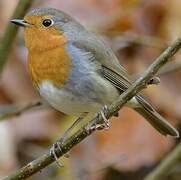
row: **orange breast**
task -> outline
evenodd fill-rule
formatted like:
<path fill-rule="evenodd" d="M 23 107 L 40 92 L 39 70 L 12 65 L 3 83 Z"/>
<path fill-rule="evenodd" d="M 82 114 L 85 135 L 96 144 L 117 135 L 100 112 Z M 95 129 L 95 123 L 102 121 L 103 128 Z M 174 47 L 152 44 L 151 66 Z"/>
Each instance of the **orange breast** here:
<path fill-rule="evenodd" d="M 42 82 L 43 81 L 47 81 L 45 80 L 52 82 L 54 86 L 59 87 L 63 85 L 64 85 L 68 78 L 71 66 L 70 60 L 68 55 L 66 53 L 64 47 L 60 47 L 39 53 L 30 53 L 28 59 L 28 64 L 29 70 L 33 83 L 35 86 L 39 86 Z"/>

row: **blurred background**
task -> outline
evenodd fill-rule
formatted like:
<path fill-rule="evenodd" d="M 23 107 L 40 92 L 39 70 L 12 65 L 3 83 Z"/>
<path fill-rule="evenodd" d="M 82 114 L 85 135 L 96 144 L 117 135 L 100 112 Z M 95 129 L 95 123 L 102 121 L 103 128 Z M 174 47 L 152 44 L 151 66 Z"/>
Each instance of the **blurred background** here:
<path fill-rule="evenodd" d="M 130 73 L 139 76 L 155 59 L 164 50 L 168 43 L 180 36 L 181 32 L 180 20 L 181 18 L 181 0 L 77 0 L 35 0 L 31 8 L 40 7 L 55 7 L 68 13 L 77 19 L 89 29 L 99 33 L 107 38 L 112 48 L 117 55 L 121 63 Z M 28 179 L 37 180 L 56 180 L 60 179 L 69 180 L 117 180 L 121 179 L 128 180 L 141 180 L 159 164 L 159 163 L 175 146 L 180 141 L 169 137 L 164 137 L 152 128 L 142 117 L 132 110 L 125 107 L 120 110 L 118 118 L 114 118 L 111 122 L 111 127 L 109 131 L 96 132 L 71 151 L 69 158 L 60 158 L 65 167 L 60 169 L 55 163 Z M 0 86 L 0 178 L 7 175 L 46 152 L 56 140 L 70 125 L 74 118 L 66 116 L 47 107 L 34 108 L 22 113 L 18 112 L 15 117 L 3 117 L 4 112 L 15 111 L 22 107 L 30 106 L 40 98 L 33 88 L 27 73 L 26 58 L 27 60 L 27 51 L 24 46 L 23 34 L 22 30 L 20 30 L 1 77 Z M 162 72 L 160 84 L 151 86 L 143 92 L 147 98 L 161 114 L 173 124 L 180 132 L 181 128 L 181 69 L 181 52 L 177 54 L 167 67 L 167 72 Z M 0 36 L 2 36 L 5 28 L 17 4 L 18 0 L 0 0 Z M 181 180 L 181 164 L 179 164 L 168 173 L 167 179 L 172 180 Z"/>

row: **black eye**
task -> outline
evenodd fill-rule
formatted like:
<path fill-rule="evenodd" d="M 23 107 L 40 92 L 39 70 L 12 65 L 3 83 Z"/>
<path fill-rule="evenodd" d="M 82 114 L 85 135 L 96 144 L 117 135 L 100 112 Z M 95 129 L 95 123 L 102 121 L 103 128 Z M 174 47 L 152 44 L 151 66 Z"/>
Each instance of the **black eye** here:
<path fill-rule="evenodd" d="M 49 19 L 44 19 L 46 20 L 43 20 L 42 24 L 46 27 L 48 27 L 52 25 L 53 25 L 53 20 Z"/>

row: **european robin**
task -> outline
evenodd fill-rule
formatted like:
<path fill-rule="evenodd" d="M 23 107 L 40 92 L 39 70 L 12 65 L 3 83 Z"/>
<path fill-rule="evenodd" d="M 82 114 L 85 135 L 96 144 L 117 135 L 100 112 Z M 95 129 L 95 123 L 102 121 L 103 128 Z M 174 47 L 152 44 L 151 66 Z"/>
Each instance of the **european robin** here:
<path fill-rule="evenodd" d="M 30 75 L 34 86 L 42 97 L 53 107 L 57 110 L 69 115 L 75 115 L 81 117 L 73 124 L 75 125 L 88 114 L 96 113 L 116 99 L 123 92 L 131 85 L 132 81 L 126 70 L 119 63 L 117 58 L 111 49 L 102 38 L 87 30 L 78 22 L 74 18 L 59 10 L 51 8 L 39 8 L 31 11 L 25 16 L 23 20 L 17 19 L 11 20 L 11 22 L 24 27 L 25 43 L 28 50 L 28 66 Z M 128 102 L 127 105 L 135 110 L 140 114 L 156 129 L 162 134 L 178 137 L 179 135 L 178 131 L 170 124 L 158 113 L 154 109 L 143 97 L 141 94 L 138 94 Z M 101 111 L 104 117 L 104 111 Z M 109 125 L 106 121 L 106 127 Z"/>

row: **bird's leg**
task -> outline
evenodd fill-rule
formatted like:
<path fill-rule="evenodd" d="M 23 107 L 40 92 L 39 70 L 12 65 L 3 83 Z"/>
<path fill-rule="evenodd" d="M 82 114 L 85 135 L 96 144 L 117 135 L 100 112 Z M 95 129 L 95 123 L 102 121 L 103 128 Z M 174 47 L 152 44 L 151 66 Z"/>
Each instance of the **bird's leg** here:
<path fill-rule="evenodd" d="M 69 134 L 73 129 L 75 127 L 86 117 L 88 113 L 86 112 L 87 113 L 82 113 L 80 117 L 76 119 L 72 125 L 67 129 L 61 138 L 54 143 L 50 150 L 50 154 L 54 157 L 58 165 L 58 166 L 63 167 L 63 166 L 58 160 L 58 158 L 56 154 L 56 149 L 58 148 L 61 152 L 62 150 L 61 145 L 62 147 L 62 145 L 65 141 Z M 68 157 L 67 155 L 66 157 Z"/>
<path fill-rule="evenodd" d="M 83 112 L 80 116 L 80 117 L 77 118 L 73 123 L 65 132 L 63 135 L 58 141 L 62 143 L 63 144 L 71 131 L 72 131 L 74 127 L 76 127 L 81 121 L 82 123 L 82 120 L 86 117 L 88 113 L 86 111 L 84 114 Z"/>
<path fill-rule="evenodd" d="M 104 106 L 101 111 L 97 113 L 97 116 L 101 116 L 103 118 L 104 122 L 103 123 L 90 125 L 87 127 L 87 131 L 89 132 L 93 130 L 100 130 L 105 129 L 103 130 L 108 130 L 110 126 L 109 124 L 109 120 L 105 117 L 105 114 L 107 114 L 108 108 L 107 106 Z"/>

